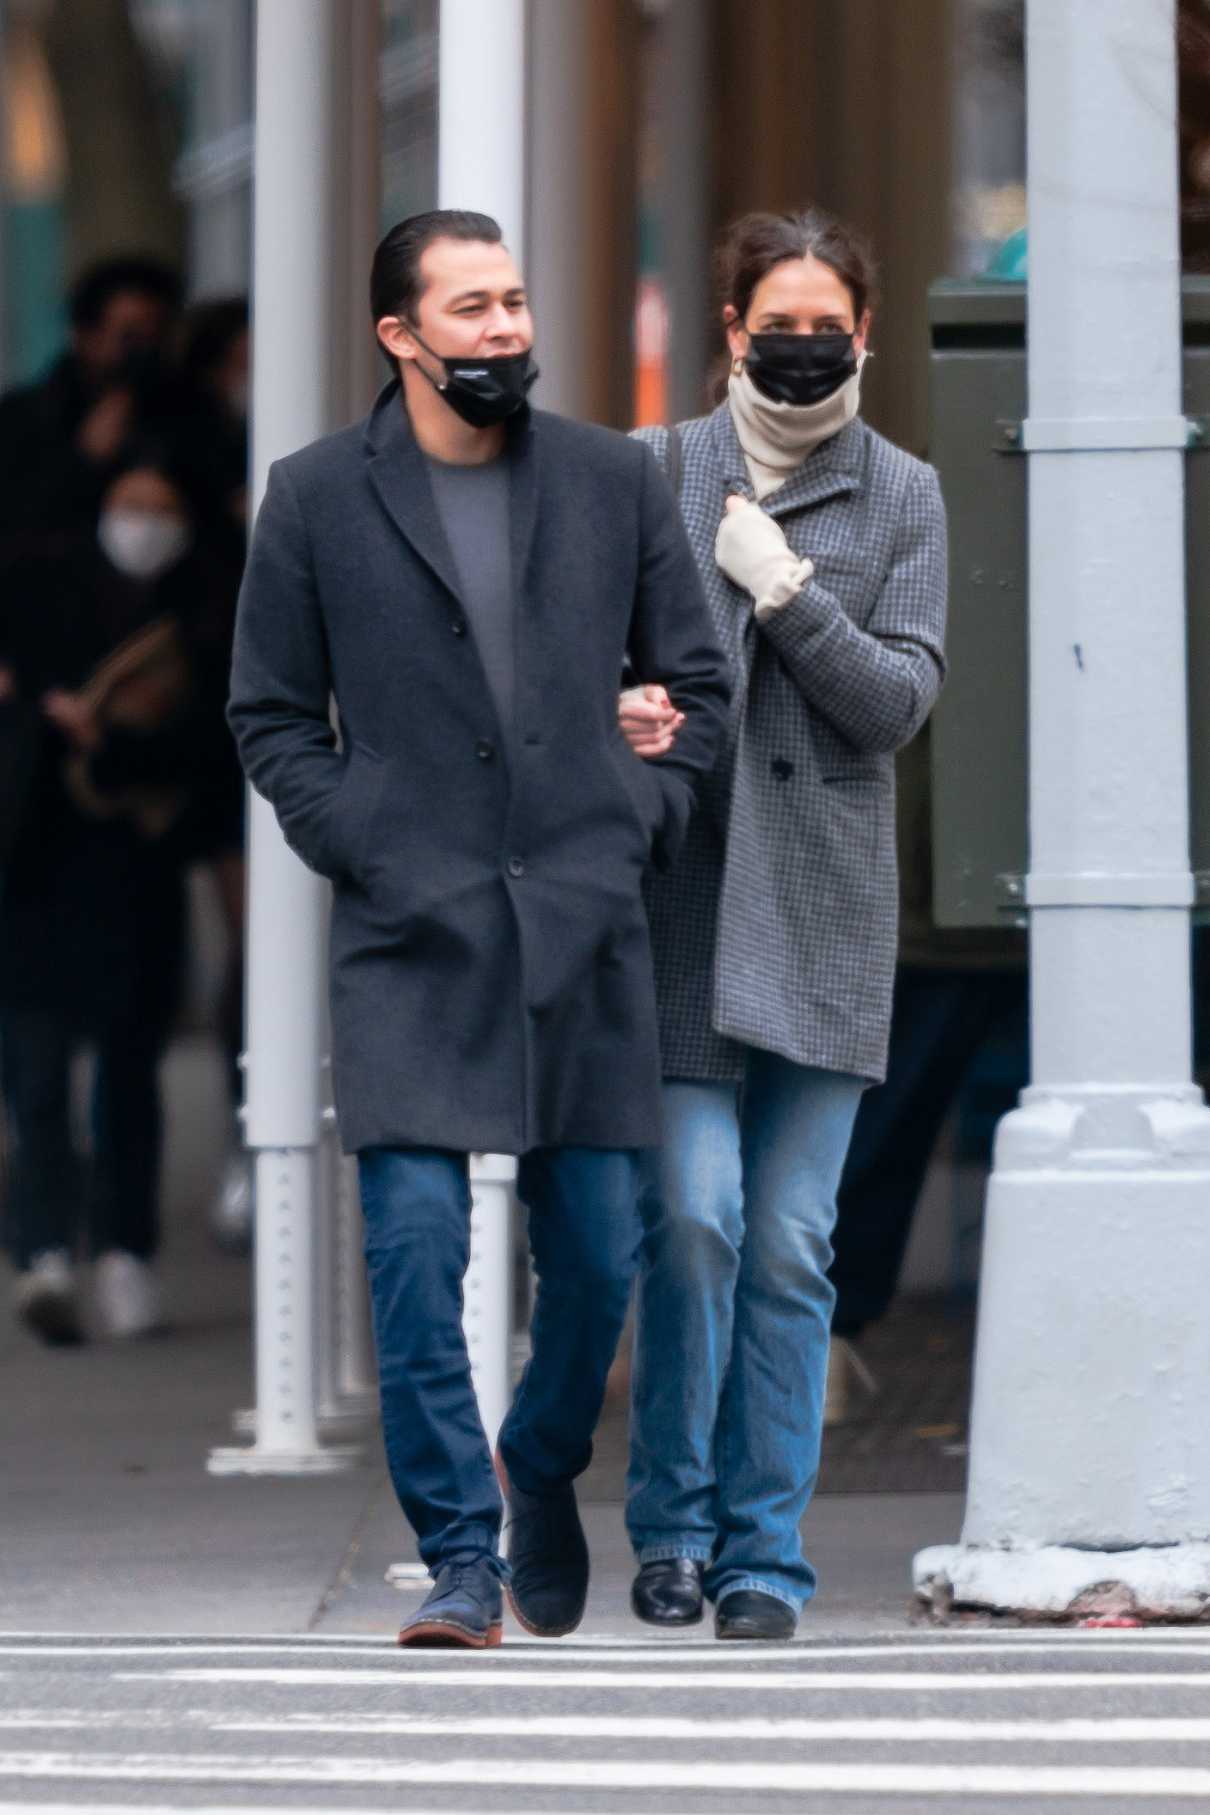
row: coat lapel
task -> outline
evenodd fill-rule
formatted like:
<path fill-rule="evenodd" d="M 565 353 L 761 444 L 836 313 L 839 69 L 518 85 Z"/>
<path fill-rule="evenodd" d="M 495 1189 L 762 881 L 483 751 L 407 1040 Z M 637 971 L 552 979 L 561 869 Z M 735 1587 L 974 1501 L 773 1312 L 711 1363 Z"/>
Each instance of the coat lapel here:
<path fill-rule="evenodd" d="M 380 394 L 368 420 L 365 437 L 370 481 L 387 513 L 420 558 L 450 593 L 460 598 L 460 582 L 435 500 L 424 456 L 414 438 L 396 380 Z"/>

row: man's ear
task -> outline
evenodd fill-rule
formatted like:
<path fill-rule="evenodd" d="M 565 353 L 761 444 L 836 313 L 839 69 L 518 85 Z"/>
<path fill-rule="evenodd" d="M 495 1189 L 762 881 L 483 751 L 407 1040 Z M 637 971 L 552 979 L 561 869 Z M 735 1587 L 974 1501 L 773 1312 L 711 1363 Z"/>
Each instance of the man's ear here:
<path fill-rule="evenodd" d="M 415 360 L 418 353 L 417 344 L 403 320 L 395 316 L 385 316 L 376 323 L 376 331 L 379 342 L 394 358 L 401 360 Z"/>

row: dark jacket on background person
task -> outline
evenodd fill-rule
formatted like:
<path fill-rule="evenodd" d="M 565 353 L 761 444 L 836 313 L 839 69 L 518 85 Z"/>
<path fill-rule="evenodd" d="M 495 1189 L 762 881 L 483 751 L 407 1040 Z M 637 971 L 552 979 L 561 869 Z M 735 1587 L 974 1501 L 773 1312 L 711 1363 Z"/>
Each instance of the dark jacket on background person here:
<path fill-rule="evenodd" d="M 944 508 L 934 471 L 856 419 L 818 447 L 761 506 L 780 525 L 793 552 L 814 562 L 814 573 L 800 593 L 758 626 L 749 600 L 715 561 L 715 539 L 728 494 L 754 495 L 729 403 L 682 426 L 681 509 L 702 575 L 715 629 L 731 660 L 736 682 L 723 760 L 706 782 L 675 873 L 653 879 L 648 890 L 658 987 L 665 1077 L 739 1081 L 748 1046 L 770 1051 L 797 1063 L 880 1081 L 885 1071 L 896 957 L 898 908 L 894 755 L 925 723 L 945 676 L 946 540 Z M 663 462 L 667 458 L 668 429 L 639 430 Z"/>
<path fill-rule="evenodd" d="M 334 1082 L 345 1149 L 416 1145 L 516 1153 L 551 1144 L 636 1148 L 659 1140 L 659 1065 L 648 931 L 639 883 L 650 856 L 670 861 L 690 814 L 694 780 L 715 761 L 728 690 L 723 659 L 709 628 L 699 579 L 668 484 L 647 450 L 613 432 L 526 410 L 509 423 L 510 522 L 517 661 L 515 723 L 499 724 L 421 452 L 393 383 L 364 423 L 314 444 L 273 467 L 241 595 L 229 714 L 248 776 L 273 805 L 292 848 L 336 885 L 331 934 Z M 663 683 L 686 715 L 673 756 L 649 765 L 632 756 L 617 727 L 619 675 L 628 643 L 638 671 Z M 343 748 L 338 751 L 329 717 L 330 692 L 338 704 Z"/>
<path fill-rule="evenodd" d="M 198 853 L 197 814 L 208 822 L 217 795 L 238 809 L 240 774 L 223 714 L 236 574 L 195 549 L 152 585 L 135 584 L 113 568 L 88 530 L 48 552 L 35 535 L 20 555 L 0 563 L 0 662 L 14 673 L 16 697 L 0 704 L 0 722 L 21 716 L 24 728 L 20 773 L 0 773 L 9 825 L 0 893 L 0 1007 L 44 1010 L 83 1032 L 125 1017 L 148 1018 L 167 1031 L 175 1006 L 183 939 L 183 869 Z M 80 760 L 62 734 L 41 716 L 38 701 L 51 688 L 79 691 L 114 652 L 155 623 L 171 624 L 179 643 L 182 687 L 179 701 L 154 726 L 109 726 L 96 752 Z M 146 794 L 170 803 L 152 836 L 123 803 Z"/>
<path fill-rule="evenodd" d="M 61 537 L 94 519 L 113 463 L 92 462 L 78 449 L 75 438 L 92 400 L 75 357 L 65 353 L 43 379 L 0 396 L 0 548 L 12 531 L 26 538 L 35 531 L 52 532 Z"/>
<path fill-rule="evenodd" d="M 0 396 L 0 551 L 13 533 L 27 543 L 32 534 L 45 535 L 59 549 L 76 531 L 93 526 L 106 485 L 125 458 L 121 451 L 108 461 L 92 461 L 77 446 L 77 436 L 85 417 L 100 395 L 90 387 L 75 355 L 66 352 L 42 379 Z M 129 437 L 154 435 L 171 439 L 182 404 L 183 390 L 162 365 L 149 361 L 129 387 L 135 395 Z"/>

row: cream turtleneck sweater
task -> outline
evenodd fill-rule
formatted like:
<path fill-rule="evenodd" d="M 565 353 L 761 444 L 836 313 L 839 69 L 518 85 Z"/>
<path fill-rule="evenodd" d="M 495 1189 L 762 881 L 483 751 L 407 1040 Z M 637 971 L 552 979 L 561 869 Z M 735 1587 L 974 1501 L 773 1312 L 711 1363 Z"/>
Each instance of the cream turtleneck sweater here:
<path fill-rule="evenodd" d="M 801 406 L 777 402 L 762 395 L 745 369 L 731 375 L 728 387 L 729 406 L 758 502 L 782 485 L 790 475 L 819 445 L 839 432 L 858 413 L 861 370 L 867 356 L 863 350 L 858 361 L 858 371 L 822 402 Z"/>
<path fill-rule="evenodd" d="M 757 500 L 727 511 L 717 532 L 715 552 L 718 564 L 734 582 L 752 595 L 758 621 L 787 604 L 809 582 L 814 570 L 811 560 L 797 557 L 789 547 L 779 524 L 760 509 L 760 501 L 780 488 L 815 449 L 846 426 L 857 414 L 862 353 L 857 373 L 820 403 L 802 407 L 776 402 L 760 393 L 745 370 L 732 374 L 729 383 L 729 406 Z"/>

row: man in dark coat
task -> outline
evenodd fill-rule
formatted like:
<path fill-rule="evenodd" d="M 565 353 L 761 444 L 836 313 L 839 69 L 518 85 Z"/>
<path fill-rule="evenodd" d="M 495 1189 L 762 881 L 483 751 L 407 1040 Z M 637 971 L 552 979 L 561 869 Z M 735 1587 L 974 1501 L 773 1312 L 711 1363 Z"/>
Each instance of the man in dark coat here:
<path fill-rule="evenodd" d="M 290 845 L 335 887 L 331 942 L 334 1079 L 343 1144 L 359 1156 L 388 1463 L 436 1585 L 400 1643 L 498 1643 L 502 1578 L 526 1629 L 549 1636 L 575 1629 L 583 1612 L 589 1565 L 571 1482 L 587 1465 L 606 1375 L 623 1322 L 639 1236 L 635 1204 L 637 1150 L 657 1143 L 659 1067 L 651 961 L 639 880 L 649 861 L 670 862 L 688 820 L 695 777 L 713 765 L 728 686 L 674 499 L 649 450 L 616 434 L 527 409 L 533 330 L 523 286 L 495 223 L 485 216 L 438 210 L 396 226 L 377 249 L 370 297 L 380 343 L 400 373 L 362 424 L 308 447 L 272 468 L 239 608 L 230 717 L 249 778 L 272 803 Z M 510 1506 L 509 1564 L 497 1557 L 502 1506 L 473 1392 L 461 1322 L 461 1282 L 469 1256 L 469 1151 L 517 1153 L 538 1281 L 533 1358 L 501 1434 L 498 1465 Z M 616 726 L 618 677 L 627 649 L 640 673 L 663 684 L 684 717 L 673 755 L 650 766 L 631 755 Z M 340 749 L 330 727 L 330 695 L 339 709 Z"/>

